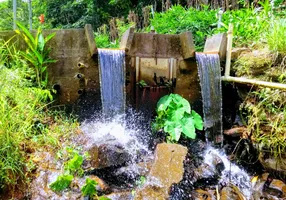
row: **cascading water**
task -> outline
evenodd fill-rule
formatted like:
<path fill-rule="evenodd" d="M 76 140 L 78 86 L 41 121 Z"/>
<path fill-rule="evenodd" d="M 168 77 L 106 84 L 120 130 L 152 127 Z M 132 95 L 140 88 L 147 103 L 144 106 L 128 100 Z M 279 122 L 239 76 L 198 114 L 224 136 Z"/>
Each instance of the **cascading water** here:
<path fill-rule="evenodd" d="M 203 104 L 204 122 L 205 132 L 206 130 L 206 136 L 209 141 L 216 143 L 222 142 L 222 100 L 221 81 L 221 77 L 220 60 L 218 54 L 214 54 L 196 53 L 196 57 L 197 61 L 201 88 Z"/>
<path fill-rule="evenodd" d="M 100 70 L 101 91 L 102 103 L 102 107 L 103 113 L 105 117 L 111 117 L 117 114 L 123 113 L 125 108 L 125 69 L 125 51 L 121 50 L 98 49 L 99 56 Z"/>

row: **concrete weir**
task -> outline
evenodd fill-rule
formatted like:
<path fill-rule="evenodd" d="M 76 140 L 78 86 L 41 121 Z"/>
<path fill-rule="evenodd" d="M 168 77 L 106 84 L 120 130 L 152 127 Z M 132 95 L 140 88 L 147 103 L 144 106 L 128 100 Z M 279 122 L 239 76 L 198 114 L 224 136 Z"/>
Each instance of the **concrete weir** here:
<path fill-rule="evenodd" d="M 156 104 L 160 97 L 170 92 L 176 93 L 181 95 L 192 103 L 192 104 L 201 99 L 197 68 L 195 57 L 195 49 L 192 34 L 189 32 L 171 35 L 151 33 L 135 33 L 133 27 L 124 33 L 120 44 L 120 48 L 125 50 L 126 54 L 126 66 L 127 78 L 130 82 L 126 87 L 127 96 L 129 103 L 134 104 L 141 110 L 152 112 L 155 108 Z M 143 80 L 148 85 L 140 88 L 135 84 Z M 171 87 L 167 87 L 162 82 L 168 82 Z"/>
<path fill-rule="evenodd" d="M 151 33 L 135 33 L 132 27 L 123 36 L 120 46 L 126 53 L 125 61 L 126 65 L 126 100 L 128 104 L 136 105 L 143 108 L 145 103 L 149 110 L 153 110 L 157 102 L 161 96 L 170 92 L 177 93 L 181 95 L 192 103 L 197 102 L 201 99 L 197 68 L 195 58 L 195 49 L 192 35 L 190 32 L 174 35 L 170 35 Z M 100 104 L 100 88 L 98 54 L 91 25 L 86 25 L 84 29 L 52 30 L 44 30 L 44 36 L 55 31 L 56 35 L 47 45 L 51 50 L 50 57 L 58 61 L 48 66 L 50 87 L 58 91 L 57 95 L 59 104 L 72 104 L 77 102 L 84 96 L 88 98 L 96 104 Z M 0 38 L 7 40 L 16 34 L 13 30 L 8 32 L 0 32 Z M 25 45 L 22 39 L 17 36 L 12 40 L 17 40 L 17 44 L 19 48 L 24 49 Z M 137 83 L 143 79 L 147 85 L 143 89 L 138 87 Z M 161 83 L 163 82 L 168 83 L 171 87 Z"/>

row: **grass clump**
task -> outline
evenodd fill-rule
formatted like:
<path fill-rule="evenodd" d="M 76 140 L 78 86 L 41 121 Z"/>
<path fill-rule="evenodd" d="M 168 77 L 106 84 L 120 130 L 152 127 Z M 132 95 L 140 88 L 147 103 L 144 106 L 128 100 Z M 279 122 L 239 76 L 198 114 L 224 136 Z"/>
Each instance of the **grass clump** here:
<path fill-rule="evenodd" d="M 263 88 L 249 94 L 242 105 L 241 109 L 245 115 L 247 120 L 247 127 L 252 139 L 254 143 L 259 145 L 260 150 L 271 154 L 277 157 L 285 157 L 286 143 L 286 92 L 280 90 L 267 88 Z"/>
<path fill-rule="evenodd" d="M 273 52 L 278 52 L 283 55 L 286 56 L 286 38 L 285 40 L 286 32 L 286 20 L 284 19 L 276 19 L 278 20 L 274 20 L 269 32 L 267 35 L 267 42 L 270 50 L 275 51 Z"/>

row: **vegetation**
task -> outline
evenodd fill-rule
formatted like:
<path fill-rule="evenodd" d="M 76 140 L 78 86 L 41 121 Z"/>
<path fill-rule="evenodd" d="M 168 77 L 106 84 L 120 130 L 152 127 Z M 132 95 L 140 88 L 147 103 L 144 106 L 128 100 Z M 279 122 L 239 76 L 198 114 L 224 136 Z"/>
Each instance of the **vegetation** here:
<path fill-rule="evenodd" d="M 83 195 L 84 196 L 88 196 L 92 198 L 95 194 L 96 196 L 97 191 L 96 190 L 96 186 L 98 183 L 96 181 L 89 178 L 87 178 L 86 181 L 85 185 L 83 186 L 81 190 Z"/>
<path fill-rule="evenodd" d="M 59 152 L 58 153 L 59 157 L 63 159 L 67 159 L 67 160 L 64 164 L 64 168 L 63 166 L 64 171 L 62 175 L 58 176 L 56 181 L 50 184 L 50 187 L 53 191 L 58 192 L 68 188 L 72 181 L 74 177 L 74 175 L 77 175 L 82 176 L 84 172 L 81 166 L 83 166 L 82 165 L 84 158 L 83 156 L 79 154 L 79 152 L 74 149 L 70 147 L 66 147 L 64 153 L 62 150 Z"/>
<path fill-rule="evenodd" d="M 48 109 L 48 105 L 54 99 L 49 90 L 45 89 L 43 83 L 35 85 L 37 74 L 34 67 L 30 67 L 30 60 L 27 60 L 23 52 L 19 51 L 14 44 L 15 38 L 6 41 L 0 40 L 0 76 L 2 77 L 0 81 L 0 143 L 0 180 L 1 188 L 13 191 L 14 186 L 20 183 L 27 183 L 29 175 L 35 168 L 30 153 L 43 148 L 47 151 L 52 151 L 61 147 L 60 139 L 70 137 L 68 136 L 77 129 L 78 123 L 72 118 L 60 111 L 55 111 Z M 20 34 L 28 40 L 38 40 L 37 44 L 41 51 L 45 47 L 39 31 L 36 38 L 33 38 L 23 32 L 18 34 Z M 43 74 L 46 71 L 40 68 Z"/>
<path fill-rule="evenodd" d="M 171 142 L 173 141 L 176 142 L 180 139 L 182 133 L 188 138 L 195 139 L 196 136 L 195 129 L 203 130 L 203 122 L 201 116 L 193 110 L 192 111 L 189 102 L 178 94 L 172 94 L 162 97 L 158 102 L 156 111 L 158 116 L 157 116 L 153 125 L 153 130 L 157 131 L 163 128 L 164 132 L 168 134 L 167 140 Z"/>
<path fill-rule="evenodd" d="M 73 175 L 67 174 L 62 175 L 58 176 L 56 181 L 51 184 L 50 187 L 53 191 L 58 192 L 62 191 L 70 186 L 71 183 L 73 179 Z"/>
<path fill-rule="evenodd" d="M 55 33 L 53 33 L 44 38 L 41 28 L 39 27 L 36 35 L 35 38 L 33 36 L 24 26 L 19 23 L 17 24 L 21 31 L 17 30 L 16 29 L 16 33 L 20 35 L 28 46 L 28 48 L 25 52 L 21 52 L 21 55 L 28 61 L 32 64 L 34 71 L 35 69 L 36 78 L 36 82 L 39 88 L 46 88 L 48 83 L 48 74 L 47 70 L 48 64 L 56 62 L 57 61 L 49 58 L 49 54 L 51 50 L 46 48 L 46 43 L 55 36 Z"/>
<path fill-rule="evenodd" d="M 264 88 L 257 91 L 251 92 L 247 97 L 241 107 L 242 112 L 247 122 L 247 126 L 248 130 L 251 135 L 251 139 L 258 145 L 259 149 L 280 158 L 285 157 L 286 144 L 285 143 L 286 121 L 286 93 L 275 89 Z"/>
<path fill-rule="evenodd" d="M 213 29 L 217 26 L 217 22 L 216 15 L 217 11 L 211 10 L 206 6 L 202 10 L 198 10 L 193 8 L 186 9 L 181 6 L 174 6 L 167 11 L 163 13 L 156 13 L 153 20 L 151 18 L 151 24 L 155 29 L 156 33 L 167 34 L 178 34 L 186 31 L 190 31 L 193 35 L 196 48 L 197 51 L 202 51 L 204 46 L 205 38 L 213 33 Z"/>

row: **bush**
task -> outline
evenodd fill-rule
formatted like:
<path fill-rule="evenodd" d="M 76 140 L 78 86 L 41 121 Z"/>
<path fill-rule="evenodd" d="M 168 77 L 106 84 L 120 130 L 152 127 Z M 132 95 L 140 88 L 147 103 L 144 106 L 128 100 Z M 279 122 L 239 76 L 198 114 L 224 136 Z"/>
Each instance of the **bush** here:
<path fill-rule="evenodd" d="M 71 133 L 78 125 L 76 121 L 65 118 L 64 113 L 49 111 L 47 108 L 48 103 L 52 100 L 52 96 L 49 90 L 45 90 L 34 86 L 33 77 L 36 73 L 28 66 L 26 61 L 22 58 L 20 53 L 13 47 L 0 40 L 0 50 L 1 54 L 0 59 L 0 133 L 0 183 L 1 187 L 11 187 L 16 184 L 25 179 L 29 173 L 29 169 L 31 162 L 27 150 L 31 151 L 45 147 L 46 152 L 50 146 L 52 150 L 60 147 L 59 138 Z"/>
<path fill-rule="evenodd" d="M 213 33 L 213 29 L 216 25 L 217 21 L 216 16 L 217 11 L 211 10 L 207 7 L 205 7 L 201 10 L 197 10 L 193 8 L 186 9 L 179 5 L 173 7 L 167 11 L 163 13 L 155 13 L 154 19 L 151 19 L 151 24 L 155 29 L 156 32 L 162 34 L 178 34 L 187 31 L 193 32 L 195 46 L 197 51 L 202 51 L 203 49 L 205 40 L 207 36 Z"/>

